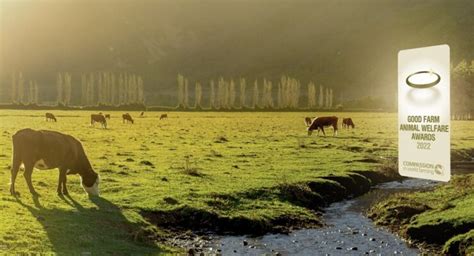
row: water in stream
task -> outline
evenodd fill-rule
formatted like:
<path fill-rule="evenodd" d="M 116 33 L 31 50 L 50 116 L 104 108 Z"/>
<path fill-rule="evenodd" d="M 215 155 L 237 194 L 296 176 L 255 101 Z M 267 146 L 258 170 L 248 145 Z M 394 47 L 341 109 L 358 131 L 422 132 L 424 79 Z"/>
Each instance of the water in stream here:
<path fill-rule="evenodd" d="M 366 194 L 357 198 L 336 203 L 325 209 L 323 220 L 328 226 L 317 229 L 304 229 L 287 234 L 271 234 L 256 238 L 243 236 L 213 236 L 207 243 L 204 250 L 208 254 L 237 255 L 416 255 L 420 252 L 415 248 L 411 248 L 400 238 L 383 228 L 377 227 L 365 216 L 366 210 L 374 203 L 384 198 L 388 195 L 399 192 L 417 190 L 434 186 L 437 182 L 415 179 L 408 179 L 401 182 L 393 182 L 385 183 L 376 187 Z"/>

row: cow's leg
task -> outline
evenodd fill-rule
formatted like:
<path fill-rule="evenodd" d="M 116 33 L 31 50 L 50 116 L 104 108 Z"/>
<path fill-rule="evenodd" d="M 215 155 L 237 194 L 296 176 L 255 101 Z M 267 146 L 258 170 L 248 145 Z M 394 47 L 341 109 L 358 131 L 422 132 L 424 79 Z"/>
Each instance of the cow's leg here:
<path fill-rule="evenodd" d="M 63 168 L 61 168 L 60 167 L 59 172 L 58 188 L 57 191 L 58 195 L 65 194 L 63 195 L 67 195 L 68 193 L 66 186 L 66 182 L 67 176 L 66 178 L 67 169 Z"/>
<path fill-rule="evenodd" d="M 67 182 L 67 174 L 66 176 L 67 171 L 65 171 L 64 174 L 63 180 L 62 191 L 63 195 L 67 195 L 69 194 L 67 188 L 66 184 Z"/>
<path fill-rule="evenodd" d="M 24 176 L 29 189 L 32 195 L 37 196 L 35 195 L 39 195 L 38 194 L 35 190 L 32 184 L 32 179 L 31 181 L 33 169 L 34 165 L 31 163 L 24 163 L 25 167 Z"/>
<path fill-rule="evenodd" d="M 16 179 L 21 163 L 21 161 L 17 153 L 14 152 L 14 153 L 11 170 L 11 174 L 10 191 L 11 195 L 16 195 L 15 187 L 15 183 Z"/>
<path fill-rule="evenodd" d="M 325 132 L 323 127 L 321 127 L 321 130 L 324 136 L 326 136 Z"/>

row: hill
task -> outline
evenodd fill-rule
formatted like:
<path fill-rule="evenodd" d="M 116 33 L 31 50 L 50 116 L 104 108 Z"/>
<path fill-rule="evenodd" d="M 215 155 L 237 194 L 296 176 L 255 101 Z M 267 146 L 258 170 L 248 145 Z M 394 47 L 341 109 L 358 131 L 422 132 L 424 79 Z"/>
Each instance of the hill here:
<path fill-rule="evenodd" d="M 200 80 L 206 88 L 210 79 L 222 76 L 229 78 L 243 76 L 250 80 L 267 78 L 278 79 L 283 73 L 298 78 L 305 86 L 310 80 L 334 88 L 339 96 L 342 91 L 345 98 L 358 98 L 368 96 L 382 96 L 390 100 L 396 99 L 397 52 L 401 49 L 448 43 L 451 47 L 453 63 L 474 58 L 474 14 L 474 2 L 467 0 L 445 1 L 370 0 L 352 1 L 266 1 L 218 1 L 214 0 L 194 1 L 36 1 L 13 1 L 8 0 L 0 2 L 0 41 L 1 45 L 0 80 L 4 99 L 8 96 L 9 74 L 13 71 L 22 71 L 27 79 L 39 80 L 39 86 L 48 92 L 46 98 L 53 96 L 56 71 L 67 71 L 73 73 L 73 85 L 79 86 L 79 74 L 83 72 L 108 71 L 137 73 L 144 77 L 147 101 L 152 104 L 172 105 L 176 103 L 176 75 L 181 72 L 193 83 Z"/>

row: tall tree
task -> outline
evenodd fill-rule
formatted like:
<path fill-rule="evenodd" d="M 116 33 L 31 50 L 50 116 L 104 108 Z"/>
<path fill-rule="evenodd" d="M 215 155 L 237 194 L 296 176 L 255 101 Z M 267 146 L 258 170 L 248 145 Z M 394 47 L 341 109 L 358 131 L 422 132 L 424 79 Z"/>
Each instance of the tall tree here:
<path fill-rule="evenodd" d="M 22 104 L 26 103 L 25 102 L 25 84 L 24 86 L 25 80 L 22 72 L 19 73 L 17 84 L 18 88 L 17 94 L 18 92 L 18 102 Z"/>
<path fill-rule="evenodd" d="M 216 95 L 215 84 L 214 80 L 211 80 L 210 83 L 210 108 L 212 109 L 216 109 Z"/>
<path fill-rule="evenodd" d="M 63 90 L 62 88 L 63 95 L 62 100 L 63 98 L 63 104 L 67 106 L 71 105 L 70 104 L 72 91 L 72 83 L 71 85 L 72 78 L 70 73 L 66 72 L 63 77 Z"/>
<path fill-rule="evenodd" d="M 333 90 L 331 87 L 329 94 L 330 95 L 329 100 L 329 108 L 332 108 L 333 106 Z"/>
<path fill-rule="evenodd" d="M 18 103 L 18 91 L 17 76 L 15 72 L 12 72 L 11 83 L 11 101 L 13 104 Z"/>
<path fill-rule="evenodd" d="M 111 76 L 111 86 L 110 90 L 111 96 L 111 104 L 115 106 L 118 104 L 118 98 L 117 91 L 118 93 L 116 82 L 116 73 L 112 73 Z"/>
<path fill-rule="evenodd" d="M 39 100 L 39 89 L 37 81 L 35 79 L 34 84 L 34 93 L 33 97 L 34 101 L 35 104 L 39 104 L 40 103 Z"/>
<path fill-rule="evenodd" d="M 200 82 L 196 82 L 195 87 L 195 106 L 193 106 L 197 109 L 202 109 L 202 88 Z"/>
<path fill-rule="evenodd" d="M 226 108 L 225 102 L 226 92 L 226 88 L 224 79 L 221 76 L 218 80 L 218 99 L 217 103 L 218 105 L 218 109 L 225 108 Z"/>
<path fill-rule="evenodd" d="M 314 109 L 312 108 L 316 107 L 316 91 L 315 84 L 311 81 L 308 85 L 308 90 L 307 94 L 308 100 L 308 108 L 310 109 Z"/>
<path fill-rule="evenodd" d="M 264 108 L 273 108 L 273 104 L 272 89 L 272 82 L 265 79 L 264 78 L 262 97 L 262 104 Z"/>
<path fill-rule="evenodd" d="M 229 85 L 229 107 L 230 109 L 235 108 L 236 93 L 235 84 L 234 80 L 232 79 L 231 78 Z"/>
<path fill-rule="evenodd" d="M 185 79 L 184 84 L 184 108 L 189 108 L 189 83 L 188 79 Z"/>
<path fill-rule="evenodd" d="M 318 99 L 319 107 L 319 108 L 323 108 L 324 104 L 324 89 L 322 85 L 320 85 L 319 100 Z"/>
<path fill-rule="evenodd" d="M 284 108 L 283 103 L 282 86 L 282 85 L 279 81 L 277 88 L 277 107 L 280 109 Z"/>
<path fill-rule="evenodd" d="M 258 99 L 259 101 L 259 92 L 258 83 L 256 79 L 254 82 L 253 94 L 252 101 L 252 106 L 251 104 L 252 109 L 255 109 L 259 104 Z"/>
<path fill-rule="evenodd" d="M 89 100 L 88 104 L 89 106 L 94 105 L 96 105 L 97 101 L 96 103 L 95 90 L 95 86 L 94 73 L 91 72 L 89 75 L 88 84 L 88 97 L 87 97 Z"/>
<path fill-rule="evenodd" d="M 184 76 L 180 74 L 179 73 L 177 77 L 178 91 L 178 107 L 180 107 L 184 108 Z"/>
<path fill-rule="evenodd" d="M 137 80 L 138 98 L 138 103 L 141 104 L 145 105 L 144 88 L 144 84 L 143 80 L 141 76 L 138 76 Z"/>
<path fill-rule="evenodd" d="M 325 107 L 328 108 L 329 108 L 329 102 L 330 98 L 329 93 L 329 88 L 326 88 L 325 93 Z"/>
<path fill-rule="evenodd" d="M 63 89 L 63 76 L 60 71 L 59 73 L 58 71 L 56 80 L 57 96 L 57 105 L 64 104 L 63 94 L 64 96 Z"/>
<path fill-rule="evenodd" d="M 240 106 L 241 108 L 245 108 L 246 100 L 246 82 L 245 78 L 240 78 Z"/>
<path fill-rule="evenodd" d="M 31 80 L 29 80 L 28 92 L 27 103 L 29 104 L 33 104 L 34 102 L 34 82 Z"/>
<path fill-rule="evenodd" d="M 82 106 L 86 106 L 88 104 L 87 93 L 87 79 L 85 74 L 83 72 L 81 75 L 81 104 Z"/>

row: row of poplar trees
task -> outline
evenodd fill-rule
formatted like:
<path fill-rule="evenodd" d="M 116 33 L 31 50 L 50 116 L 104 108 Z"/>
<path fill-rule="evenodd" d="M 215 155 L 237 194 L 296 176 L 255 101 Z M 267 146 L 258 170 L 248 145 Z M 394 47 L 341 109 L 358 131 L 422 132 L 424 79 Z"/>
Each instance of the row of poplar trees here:
<path fill-rule="evenodd" d="M 22 104 L 26 105 L 31 104 L 38 104 L 39 98 L 39 94 L 38 83 L 33 80 L 26 80 L 22 72 L 12 72 L 11 87 L 10 94 L 11 102 L 15 104 Z"/>
<path fill-rule="evenodd" d="M 304 108 L 303 104 L 300 104 L 302 86 L 300 81 L 294 78 L 287 76 L 282 76 L 280 80 L 275 85 L 271 80 L 263 79 L 263 83 L 259 84 L 256 79 L 253 84 L 249 84 L 249 92 L 247 92 L 247 80 L 243 77 L 235 81 L 233 79 L 227 80 L 221 77 L 219 79 L 210 81 L 208 89 L 209 101 L 206 105 L 212 109 L 236 109 L 249 108 L 254 109 L 258 108 L 267 109 L 297 109 Z M 203 109 L 203 88 L 201 82 L 196 82 L 194 88 L 194 102 L 190 104 L 190 89 L 189 80 L 179 73 L 177 77 L 178 93 L 178 107 L 185 109 L 195 108 L 198 109 Z M 316 86 L 312 81 L 307 86 L 307 103 L 306 108 L 311 109 L 329 109 L 333 107 L 333 101 L 334 97 L 332 89 L 321 86 Z M 250 100 L 246 98 L 248 94 L 251 94 Z"/>
<path fill-rule="evenodd" d="M 105 105 L 110 106 L 138 104 L 144 105 L 145 101 L 144 88 L 144 82 L 141 76 L 135 74 L 123 73 L 118 74 L 111 72 L 102 72 L 98 73 L 81 74 L 81 104 L 85 106 L 96 105 Z M 59 88 L 58 90 L 58 95 L 61 95 Z"/>
<path fill-rule="evenodd" d="M 144 104 L 145 99 L 144 90 L 144 83 L 142 77 L 135 74 L 123 73 L 118 74 L 111 72 L 92 72 L 81 74 L 80 85 L 80 100 L 76 100 L 75 104 L 79 104 L 83 106 L 102 105 L 116 106 L 121 105 Z M 21 104 L 25 105 L 32 104 L 40 104 L 40 92 L 37 81 L 31 80 L 26 80 L 22 72 L 13 72 L 11 82 L 10 97 L 12 104 Z M 79 95 L 79 89 L 73 91 L 72 75 L 67 72 L 59 72 L 56 76 L 56 103 L 59 105 L 69 106 L 75 103 L 71 99 L 74 92 Z"/>

